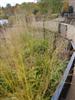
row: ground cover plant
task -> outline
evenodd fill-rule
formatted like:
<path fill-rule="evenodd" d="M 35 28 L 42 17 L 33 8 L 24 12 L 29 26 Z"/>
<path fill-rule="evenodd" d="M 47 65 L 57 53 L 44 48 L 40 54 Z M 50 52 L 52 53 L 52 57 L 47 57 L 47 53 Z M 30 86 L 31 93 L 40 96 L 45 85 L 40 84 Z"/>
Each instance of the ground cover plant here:
<path fill-rule="evenodd" d="M 50 100 L 57 86 L 60 81 L 67 64 L 67 55 L 65 52 L 67 47 L 68 41 L 65 40 L 60 38 L 58 33 L 54 33 L 47 30 L 44 32 L 46 32 L 46 36 L 44 40 L 43 35 L 43 31 L 40 29 L 39 31 L 35 29 L 30 28 L 30 29 L 25 31 L 25 29 L 24 28 L 22 32 L 19 31 L 19 28 L 16 27 L 17 31 L 15 30 L 11 32 L 10 33 L 10 29 L 7 33 L 8 33 L 8 38 L 6 38 L 6 34 L 4 34 L 5 38 L 2 39 L 1 37 L 0 42 L 0 100 Z"/>

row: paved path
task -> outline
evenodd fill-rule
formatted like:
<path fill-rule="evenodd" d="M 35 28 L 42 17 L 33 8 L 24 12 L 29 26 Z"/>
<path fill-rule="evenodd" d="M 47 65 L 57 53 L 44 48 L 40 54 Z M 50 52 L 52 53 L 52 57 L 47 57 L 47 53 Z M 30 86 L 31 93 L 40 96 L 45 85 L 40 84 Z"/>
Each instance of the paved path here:
<path fill-rule="evenodd" d="M 75 69 L 74 67 L 74 71 L 71 84 L 70 88 L 68 92 L 66 100 L 75 100 Z"/>

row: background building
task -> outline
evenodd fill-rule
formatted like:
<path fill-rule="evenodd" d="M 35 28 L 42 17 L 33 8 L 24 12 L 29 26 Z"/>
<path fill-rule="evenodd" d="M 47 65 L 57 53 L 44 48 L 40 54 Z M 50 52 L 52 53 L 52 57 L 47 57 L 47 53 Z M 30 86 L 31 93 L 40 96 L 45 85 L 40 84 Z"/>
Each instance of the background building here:
<path fill-rule="evenodd" d="M 74 13 L 75 11 L 75 0 L 67 0 L 69 1 L 69 5 L 74 7 Z"/>

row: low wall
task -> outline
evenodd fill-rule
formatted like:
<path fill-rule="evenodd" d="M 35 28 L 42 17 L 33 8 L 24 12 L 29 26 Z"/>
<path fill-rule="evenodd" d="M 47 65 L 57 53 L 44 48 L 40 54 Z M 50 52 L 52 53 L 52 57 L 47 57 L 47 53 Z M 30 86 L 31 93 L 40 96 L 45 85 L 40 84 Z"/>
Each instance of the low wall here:
<path fill-rule="evenodd" d="M 70 40 L 72 40 L 72 43 L 75 44 L 75 26 L 68 24 L 64 23 L 60 23 L 59 30 L 62 36 Z"/>

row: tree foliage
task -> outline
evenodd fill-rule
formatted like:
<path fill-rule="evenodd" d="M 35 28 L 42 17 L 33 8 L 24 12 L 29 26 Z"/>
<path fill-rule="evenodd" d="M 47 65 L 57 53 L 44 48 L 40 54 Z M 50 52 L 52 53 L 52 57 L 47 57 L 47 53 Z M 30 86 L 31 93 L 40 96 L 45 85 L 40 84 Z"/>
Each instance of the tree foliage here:
<path fill-rule="evenodd" d="M 11 8 L 11 4 L 7 4 L 6 7 L 7 8 Z"/>
<path fill-rule="evenodd" d="M 42 9 L 45 11 L 49 11 L 47 10 L 51 9 L 52 13 L 58 13 L 60 10 L 62 6 L 62 0 L 38 0 L 38 3 L 39 1 L 42 6 Z"/>

